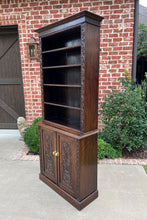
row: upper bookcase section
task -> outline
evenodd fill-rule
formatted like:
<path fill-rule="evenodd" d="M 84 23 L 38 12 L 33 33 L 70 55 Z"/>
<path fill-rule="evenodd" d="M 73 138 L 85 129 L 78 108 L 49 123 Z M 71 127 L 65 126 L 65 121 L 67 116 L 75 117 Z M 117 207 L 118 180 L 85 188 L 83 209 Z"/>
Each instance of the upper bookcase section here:
<path fill-rule="evenodd" d="M 52 33 L 54 34 L 55 32 L 64 31 L 64 29 L 71 28 L 75 26 L 77 26 L 84 22 L 92 24 L 98 26 L 100 26 L 100 22 L 102 21 L 103 17 L 100 16 L 95 14 L 88 11 L 82 11 L 76 14 L 59 21 L 48 25 L 39 29 L 35 30 L 35 32 L 39 33 L 39 36 L 42 37 L 46 36 L 47 35 Z"/>

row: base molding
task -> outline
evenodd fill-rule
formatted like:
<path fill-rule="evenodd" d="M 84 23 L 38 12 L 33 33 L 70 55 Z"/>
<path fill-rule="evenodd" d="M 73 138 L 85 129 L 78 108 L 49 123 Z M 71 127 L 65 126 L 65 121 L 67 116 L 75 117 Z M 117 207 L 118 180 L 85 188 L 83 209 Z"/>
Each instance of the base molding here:
<path fill-rule="evenodd" d="M 83 209 L 84 208 L 90 203 L 98 197 L 98 192 L 97 190 L 92 193 L 84 199 L 81 201 L 79 201 L 77 200 L 65 191 L 63 190 L 57 185 L 51 181 L 45 176 L 41 174 L 39 176 L 40 180 L 41 180 L 49 186 L 56 192 L 71 204 L 76 208 L 79 210 Z"/>

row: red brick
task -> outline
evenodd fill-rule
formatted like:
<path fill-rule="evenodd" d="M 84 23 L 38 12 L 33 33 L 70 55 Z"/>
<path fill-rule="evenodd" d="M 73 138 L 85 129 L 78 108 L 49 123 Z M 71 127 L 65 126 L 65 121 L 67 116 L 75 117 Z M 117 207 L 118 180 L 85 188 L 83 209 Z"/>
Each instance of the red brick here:
<path fill-rule="evenodd" d="M 58 1 L 50 1 L 50 5 L 55 5 L 53 4 L 57 5 L 58 3 Z"/>
<path fill-rule="evenodd" d="M 111 29 L 118 28 L 118 25 L 116 24 L 110 24 L 110 27 Z"/>
<path fill-rule="evenodd" d="M 122 23 L 122 19 L 117 19 L 113 22 L 116 23 Z"/>
<path fill-rule="evenodd" d="M 62 5 L 55 5 L 54 4 L 53 9 L 61 9 L 62 7 Z"/>
<path fill-rule="evenodd" d="M 78 3 L 78 0 L 69 0 L 70 3 Z"/>
<path fill-rule="evenodd" d="M 113 38 L 113 42 L 121 42 L 122 40 L 122 38 Z"/>
<path fill-rule="evenodd" d="M 109 34 L 110 39 L 111 38 L 113 38 L 116 37 L 114 38 L 118 37 L 118 34 Z"/>
<path fill-rule="evenodd" d="M 107 1 L 109 0 L 105 1 L 102 3 L 105 5 L 112 5 L 112 1 L 111 0 Z"/>
<path fill-rule="evenodd" d="M 72 6 L 72 4 L 65 4 L 64 3 L 63 8 L 71 8 Z"/>
<path fill-rule="evenodd" d="M 123 18 L 129 18 L 129 14 L 124 14 L 120 16 Z"/>
<path fill-rule="evenodd" d="M 113 9 L 111 10 L 115 9 L 119 9 L 121 7 L 118 5 L 113 5 L 109 7 L 111 8 L 109 9 Z"/>
<path fill-rule="evenodd" d="M 111 15 L 111 19 L 116 19 L 120 18 L 120 15 L 113 14 L 115 15 Z"/>
<path fill-rule="evenodd" d="M 9 5 L 1 5 L 1 8 L 4 9 L 9 8 Z"/>
<path fill-rule="evenodd" d="M 112 42 L 112 39 L 108 38 L 109 39 L 102 39 L 103 42 Z"/>
<path fill-rule="evenodd" d="M 41 13 L 39 14 L 48 14 L 48 13 L 47 9 L 46 11 L 44 10 L 39 12 Z"/>
<path fill-rule="evenodd" d="M 9 13 L 13 11 L 13 9 L 5 9 L 5 12 L 9 12 Z M 22 10 L 21 9 L 21 11 L 22 11 Z"/>
<path fill-rule="evenodd" d="M 27 7 L 29 5 L 27 3 L 23 3 L 19 6 L 21 7 L 24 8 L 22 7 Z"/>
<path fill-rule="evenodd" d="M 123 0 L 114 0 L 114 4 L 123 4 L 124 3 Z"/>
<path fill-rule="evenodd" d="M 109 8 L 109 6 L 100 6 L 100 10 L 108 10 Z"/>
<path fill-rule="evenodd" d="M 50 10 L 51 15 L 52 14 L 54 14 L 58 13 L 58 10 Z"/>
<path fill-rule="evenodd" d="M 43 7 L 34 7 L 34 10 L 38 10 L 38 11 L 43 9 L 41 8 Z"/>
<path fill-rule="evenodd" d="M 95 2 L 91 3 L 94 5 L 92 6 L 97 6 L 102 5 L 102 1 L 100 2 Z"/>
<path fill-rule="evenodd" d="M 31 11 L 31 15 L 38 15 L 38 11 Z"/>
<path fill-rule="evenodd" d="M 80 2 L 87 2 L 87 0 L 80 0 Z M 71 1 L 72 0 L 70 0 L 70 1 Z"/>
<path fill-rule="evenodd" d="M 60 0 L 60 3 L 63 4 L 67 4 L 68 2 L 68 0 Z"/>
<path fill-rule="evenodd" d="M 129 23 L 134 21 L 134 19 L 125 19 L 124 21 L 125 23 Z"/>
<path fill-rule="evenodd" d="M 118 51 L 112 51 L 114 52 L 109 52 L 109 55 L 118 55 Z"/>
<path fill-rule="evenodd" d="M 41 2 L 40 5 L 48 5 L 48 3 L 49 1 L 45 2 Z"/>
<path fill-rule="evenodd" d="M 62 18 L 62 14 L 57 14 L 53 15 L 54 17 L 55 18 Z"/>
<path fill-rule="evenodd" d="M 113 13 L 116 14 L 122 14 L 123 12 L 122 8 L 121 10 L 114 10 Z"/>

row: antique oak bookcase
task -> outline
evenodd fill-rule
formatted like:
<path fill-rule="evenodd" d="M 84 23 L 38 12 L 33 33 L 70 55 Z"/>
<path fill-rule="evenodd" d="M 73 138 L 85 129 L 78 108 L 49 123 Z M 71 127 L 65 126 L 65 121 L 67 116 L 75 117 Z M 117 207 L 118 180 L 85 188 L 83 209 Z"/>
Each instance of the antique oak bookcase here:
<path fill-rule="evenodd" d="M 100 33 L 100 24 L 102 17 L 87 11 L 83 11 L 75 15 L 69 17 L 57 22 L 36 30 L 39 35 L 40 45 L 41 67 L 42 104 L 43 114 L 43 121 L 38 123 L 39 127 L 40 157 L 41 170 L 40 175 L 40 179 L 48 185 L 78 209 L 81 210 L 98 196 L 97 185 L 97 140 L 98 94 L 98 77 L 99 55 Z"/>

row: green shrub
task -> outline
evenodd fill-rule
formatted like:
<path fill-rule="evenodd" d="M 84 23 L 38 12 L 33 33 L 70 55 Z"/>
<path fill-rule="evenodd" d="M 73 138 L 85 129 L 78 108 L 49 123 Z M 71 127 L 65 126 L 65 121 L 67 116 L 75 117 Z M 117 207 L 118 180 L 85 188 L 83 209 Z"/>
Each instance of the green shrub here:
<path fill-rule="evenodd" d="M 121 152 L 116 151 L 112 146 L 103 140 L 102 139 L 98 139 L 98 158 L 101 159 L 106 158 L 110 158 L 115 159 L 113 158 L 119 157 L 121 156 Z"/>
<path fill-rule="evenodd" d="M 147 84 L 145 80 L 143 83 L 143 87 L 141 86 L 134 88 L 134 85 L 129 76 L 127 70 L 125 73 L 125 77 L 120 80 L 122 85 L 122 90 L 118 91 L 111 91 L 104 99 L 104 101 L 101 106 L 102 110 L 101 109 L 102 121 L 106 127 L 99 134 L 102 139 L 111 144 L 112 147 L 120 152 L 124 147 L 129 151 L 139 148 L 140 146 L 144 146 L 145 142 L 147 138 L 147 119 L 145 110 L 146 106 L 145 95 L 145 89 Z"/>
<path fill-rule="evenodd" d="M 147 165 L 143 165 L 143 167 L 147 175 Z"/>
<path fill-rule="evenodd" d="M 35 124 L 43 119 L 39 117 L 35 119 L 32 124 L 28 129 L 26 129 L 24 136 L 24 140 L 25 144 L 29 147 L 30 152 L 39 153 L 39 147 L 38 132 L 38 126 L 39 125 Z"/>

